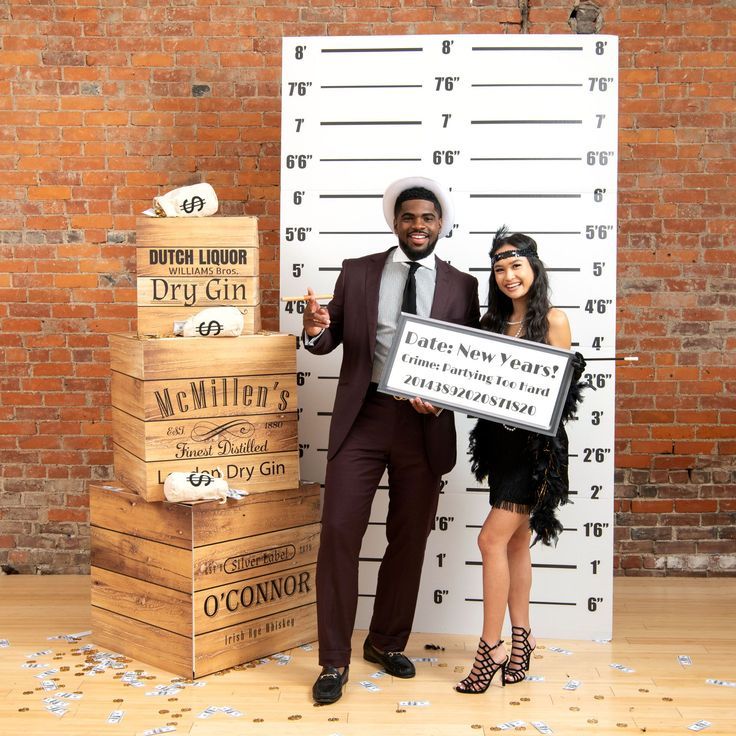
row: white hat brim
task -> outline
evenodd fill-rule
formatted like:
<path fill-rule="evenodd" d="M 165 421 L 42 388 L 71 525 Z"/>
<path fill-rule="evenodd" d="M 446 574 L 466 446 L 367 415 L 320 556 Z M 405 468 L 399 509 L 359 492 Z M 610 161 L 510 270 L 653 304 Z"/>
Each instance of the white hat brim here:
<path fill-rule="evenodd" d="M 417 176 L 399 179 L 390 184 L 383 195 L 383 209 L 385 219 L 391 231 L 394 232 L 394 211 L 396 200 L 401 193 L 407 189 L 418 187 L 427 189 L 435 195 L 440 204 L 442 211 L 442 227 L 438 237 L 445 237 L 451 232 L 454 224 L 454 207 L 447 190 L 434 180 Z"/>

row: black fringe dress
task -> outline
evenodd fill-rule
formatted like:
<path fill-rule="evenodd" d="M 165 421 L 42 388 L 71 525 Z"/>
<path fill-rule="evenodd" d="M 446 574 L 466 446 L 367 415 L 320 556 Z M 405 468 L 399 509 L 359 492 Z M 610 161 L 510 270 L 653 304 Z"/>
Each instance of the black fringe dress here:
<path fill-rule="evenodd" d="M 579 382 L 586 364 L 582 355 L 576 352 L 573 362 L 573 375 L 562 413 L 559 427 L 556 436 L 548 436 L 518 428 L 510 430 L 499 423 L 480 419 L 470 434 L 470 451 L 473 473 L 478 481 L 488 480 L 491 506 L 530 515 L 530 526 L 535 535 L 533 544 L 541 540 L 546 546 L 556 541 L 563 527 L 556 517 L 556 508 L 569 502 L 568 457 L 568 438 L 563 424 L 575 416 L 585 384 Z"/>

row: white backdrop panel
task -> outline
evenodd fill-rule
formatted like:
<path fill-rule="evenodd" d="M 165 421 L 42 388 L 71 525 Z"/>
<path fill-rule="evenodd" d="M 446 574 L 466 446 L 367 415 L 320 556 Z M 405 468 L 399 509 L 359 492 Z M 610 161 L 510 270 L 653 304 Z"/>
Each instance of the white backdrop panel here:
<path fill-rule="evenodd" d="M 613 533 L 613 463 L 615 328 L 617 104 L 617 38 L 606 36 L 447 36 L 399 37 L 304 37 L 283 39 L 281 210 L 281 287 L 283 295 L 302 295 L 310 285 L 319 293 L 331 293 L 343 259 L 388 248 L 396 242 L 382 216 L 381 195 L 390 181 L 408 175 L 426 175 L 452 189 L 457 222 L 450 238 L 439 241 L 438 255 L 479 278 L 481 305 L 487 301 L 488 253 L 493 232 L 502 224 L 534 236 L 550 273 L 554 303 L 568 312 L 575 346 L 588 360 L 589 391 L 577 422 L 570 423 L 572 503 L 559 514 L 565 528 L 556 548 L 533 547 L 532 625 L 538 635 L 574 638 L 607 638 L 611 636 Z M 457 416 L 460 463 L 445 479 L 434 531 L 429 540 L 415 623 L 417 631 L 477 633 L 481 625 L 481 567 L 475 539 L 488 510 L 487 491 L 471 476 L 465 454 L 472 418 Z M 329 424 L 342 351 L 324 357 L 312 356 L 299 347 L 301 477 L 323 482 Z M 378 562 L 383 551 L 387 491 L 380 487 L 362 549 L 358 627 L 368 626 Z M 282 305 L 281 330 L 299 335 L 301 328 L 301 305 Z"/>

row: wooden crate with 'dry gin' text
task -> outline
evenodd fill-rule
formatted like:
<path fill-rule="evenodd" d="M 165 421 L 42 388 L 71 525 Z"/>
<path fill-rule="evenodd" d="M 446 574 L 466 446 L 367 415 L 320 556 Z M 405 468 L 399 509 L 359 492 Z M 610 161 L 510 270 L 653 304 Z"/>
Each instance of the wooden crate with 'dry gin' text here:
<path fill-rule="evenodd" d="M 90 485 L 92 641 L 98 644 L 185 677 L 199 677 L 316 640 L 315 570 L 319 539 L 320 491 L 317 483 L 302 483 L 291 489 L 267 491 L 236 500 L 183 503 L 149 503 L 115 483 Z"/>
<path fill-rule="evenodd" d="M 172 218 L 142 217 L 137 220 L 137 245 L 136 250 L 138 335 L 173 336 L 175 322 L 181 322 L 208 307 L 228 306 L 237 308 L 244 315 L 244 335 L 260 331 L 259 259 L 257 221 L 256 217 L 226 217 Z"/>
<path fill-rule="evenodd" d="M 112 377 L 111 384 L 115 475 L 119 482 L 148 501 L 164 500 L 163 483 L 170 472 L 208 473 L 226 480 L 230 488 L 250 493 L 278 489 L 295 488 L 299 483 L 298 462 L 296 369 L 296 344 L 294 336 L 275 333 L 264 333 L 230 338 L 186 337 L 145 339 L 134 335 L 111 335 L 110 340 Z"/>

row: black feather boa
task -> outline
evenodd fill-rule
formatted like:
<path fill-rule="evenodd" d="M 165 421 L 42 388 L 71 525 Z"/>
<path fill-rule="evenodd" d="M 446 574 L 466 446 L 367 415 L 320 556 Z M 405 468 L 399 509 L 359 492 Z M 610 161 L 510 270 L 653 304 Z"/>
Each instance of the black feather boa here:
<path fill-rule="evenodd" d="M 568 442 L 564 424 L 575 416 L 587 385 L 579 381 L 587 364 L 580 353 L 575 353 L 572 363 L 573 375 L 563 408 L 558 432 L 554 437 L 526 431 L 527 439 L 526 449 L 529 462 L 534 464 L 533 479 L 537 484 L 536 502 L 530 513 L 530 527 L 535 536 L 532 545 L 540 541 L 547 546 L 555 543 L 563 528 L 556 516 L 556 508 L 569 502 L 568 459 Z M 479 482 L 485 481 L 492 471 L 492 450 L 498 433 L 507 431 L 498 423 L 479 419 L 470 436 L 471 470 Z"/>

